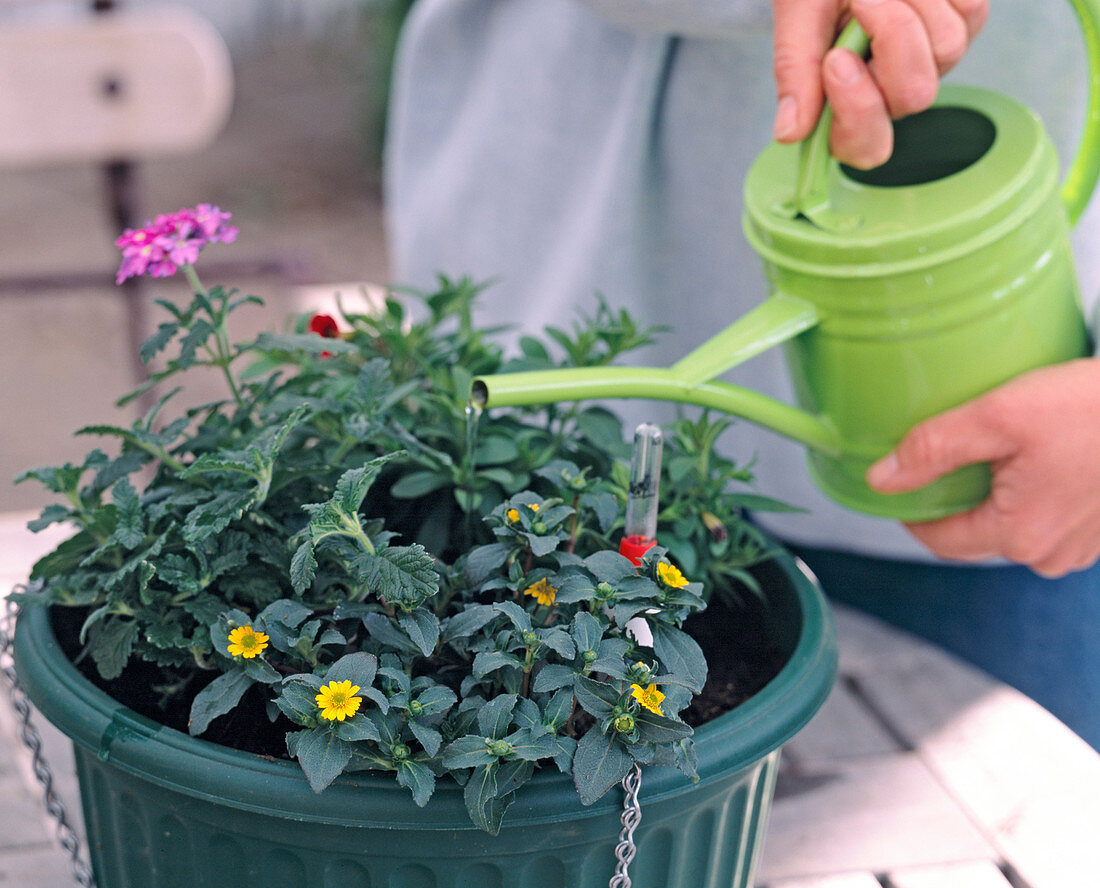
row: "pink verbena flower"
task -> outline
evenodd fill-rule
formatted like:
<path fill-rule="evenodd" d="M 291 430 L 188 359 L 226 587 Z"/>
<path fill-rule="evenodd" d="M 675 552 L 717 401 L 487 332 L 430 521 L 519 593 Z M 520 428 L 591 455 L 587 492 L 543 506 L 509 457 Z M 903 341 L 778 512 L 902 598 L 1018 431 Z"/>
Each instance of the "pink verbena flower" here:
<path fill-rule="evenodd" d="M 201 204 L 193 209 L 184 208 L 175 213 L 159 215 L 141 229 L 127 229 L 115 242 L 122 252 L 122 261 L 115 281 L 119 284 L 131 277 L 147 274 L 154 277 L 169 277 L 183 265 L 193 265 L 207 243 L 232 243 L 239 230 L 227 224 L 231 214 L 209 204 Z"/>

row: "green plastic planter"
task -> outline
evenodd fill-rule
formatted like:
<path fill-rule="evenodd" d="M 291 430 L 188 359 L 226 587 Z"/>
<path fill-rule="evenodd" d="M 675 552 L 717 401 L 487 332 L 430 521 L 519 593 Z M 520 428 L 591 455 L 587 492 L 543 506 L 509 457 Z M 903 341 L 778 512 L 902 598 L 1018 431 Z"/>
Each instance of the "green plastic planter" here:
<path fill-rule="evenodd" d="M 318 796 L 310 790 L 297 765 L 231 750 L 161 726 L 121 706 L 85 680 L 57 646 L 46 609 L 30 608 L 20 616 L 15 637 L 15 664 L 26 691 L 43 715 L 73 740 L 93 868 L 100 888 L 549 888 L 606 888 L 613 872 L 622 794 L 617 788 L 591 807 L 582 807 L 570 780 L 554 771 L 536 776 L 510 808 L 499 836 L 492 837 L 471 826 L 458 786 L 442 784 L 424 810 L 388 777 L 346 776 Z M 651 768 L 642 772 L 642 822 L 635 836 L 640 850 L 629 872 L 636 888 L 749 888 L 761 848 L 781 746 L 805 725 L 828 696 L 836 674 L 836 644 L 831 620 L 819 588 L 790 557 L 781 556 L 763 577 L 774 621 L 770 631 L 790 657 L 781 672 L 753 699 L 695 732 L 701 780 L 694 785 L 674 768 Z"/>

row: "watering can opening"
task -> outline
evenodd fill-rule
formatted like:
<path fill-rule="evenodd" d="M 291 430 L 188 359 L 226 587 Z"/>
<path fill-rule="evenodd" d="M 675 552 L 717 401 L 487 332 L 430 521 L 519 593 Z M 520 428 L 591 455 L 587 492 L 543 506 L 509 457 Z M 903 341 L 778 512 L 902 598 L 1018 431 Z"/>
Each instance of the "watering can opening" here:
<path fill-rule="evenodd" d="M 864 185 L 888 188 L 908 187 L 931 183 L 963 171 L 981 160 L 993 146 L 998 129 L 988 116 L 973 108 L 958 106 L 936 106 L 894 122 L 894 148 L 892 156 L 883 164 L 867 171 L 841 164 L 840 169 L 849 179 Z"/>

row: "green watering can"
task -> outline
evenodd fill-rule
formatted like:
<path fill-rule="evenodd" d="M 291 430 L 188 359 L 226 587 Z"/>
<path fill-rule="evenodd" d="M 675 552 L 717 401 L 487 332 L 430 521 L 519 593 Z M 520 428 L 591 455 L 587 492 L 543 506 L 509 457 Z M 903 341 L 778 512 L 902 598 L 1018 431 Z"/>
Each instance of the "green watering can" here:
<path fill-rule="evenodd" d="M 970 465 L 914 492 L 890 495 L 870 490 L 863 478 L 868 466 L 892 449 L 917 422 L 964 402 L 1027 370 L 1084 356 L 1089 351 L 1068 233 L 1086 206 L 1100 173 L 1100 8 L 1097 0 L 1070 0 L 1084 29 L 1090 72 L 1088 113 L 1076 160 L 1060 185 L 1057 152 L 1034 113 L 1008 97 L 976 88 L 943 86 L 932 108 L 895 122 L 895 150 L 889 162 L 869 172 L 850 169 L 829 156 L 829 110 L 802 145 L 771 144 L 753 163 L 745 184 L 744 232 L 763 262 L 771 297 L 669 368 L 596 367 L 495 375 L 475 380 L 471 399 L 478 406 L 528 405 L 595 398 L 644 398 L 695 404 L 743 417 L 807 445 L 809 470 L 816 484 L 834 500 L 859 511 L 907 521 L 929 520 L 973 507 L 989 495 L 989 466 Z M 714 378 L 751 357 L 782 343 L 799 407 Z M 862 54 L 867 48 L 866 34 L 853 22 L 837 41 Z"/>

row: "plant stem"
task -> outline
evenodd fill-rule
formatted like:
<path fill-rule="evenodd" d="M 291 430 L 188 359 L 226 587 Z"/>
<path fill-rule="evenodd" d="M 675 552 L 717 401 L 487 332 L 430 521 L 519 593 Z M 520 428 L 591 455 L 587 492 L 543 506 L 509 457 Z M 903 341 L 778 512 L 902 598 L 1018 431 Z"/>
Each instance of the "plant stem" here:
<path fill-rule="evenodd" d="M 215 335 L 215 364 L 221 368 L 234 399 L 239 407 L 244 407 L 244 400 L 229 367 L 233 360 L 232 349 L 226 328 L 226 312 L 214 313 L 211 306 L 210 315 Z M 201 282 L 193 265 L 184 263 L 181 267 L 194 292 L 204 297 L 207 305 L 211 305 L 210 294 Z"/>

